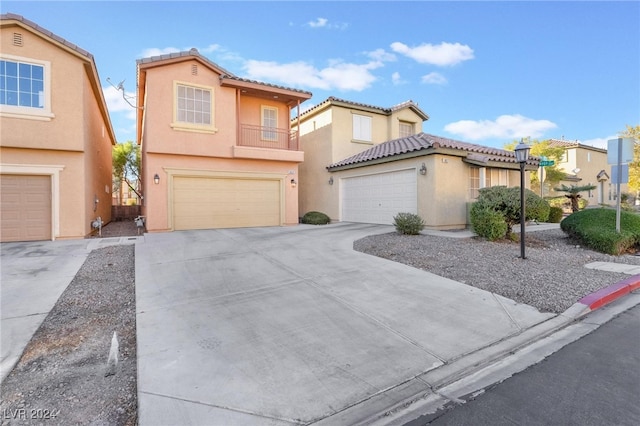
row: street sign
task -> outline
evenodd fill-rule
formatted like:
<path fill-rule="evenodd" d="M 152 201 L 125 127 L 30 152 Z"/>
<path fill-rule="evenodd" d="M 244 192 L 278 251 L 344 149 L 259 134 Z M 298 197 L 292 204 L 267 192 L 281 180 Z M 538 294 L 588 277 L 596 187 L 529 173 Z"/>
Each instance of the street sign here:
<path fill-rule="evenodd" d="M 613 165 L 611 168 L 612 173 L 611 182 L 613 184 L 619 184 L 617 183 L 623 184 L 628 183 L 629 175 L 629 164 L 623 164 L 621 165 Z"/>
<path fill-rule="evenodd" d="M 633 162 L 633 152 L 634 142 L 632 138 L 618 138 L 616 139 L 608 140 L 607 150 L 607 154 L 608 164 L 624 164 L 628 163 Z"/>
<path fill-rule="evenodd" d="M 555 162 L 554 160 L 542 160 L 544 161 L 540 161 L 539 165 L 542 167 L 548 166 L 552 166 L 556 163 Z"/>

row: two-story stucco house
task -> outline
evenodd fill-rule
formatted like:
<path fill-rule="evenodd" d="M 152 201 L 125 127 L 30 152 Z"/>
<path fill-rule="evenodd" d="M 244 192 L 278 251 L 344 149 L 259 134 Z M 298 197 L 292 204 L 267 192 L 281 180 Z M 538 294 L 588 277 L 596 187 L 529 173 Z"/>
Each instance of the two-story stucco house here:
<path fill-rule="evenodd" d="M 468 225 L 468 205 L 476 199 L 480 188 L 497 185 L 520 186 L 520 167 L 513 152 L 453 140 L 421 132 L 422 122 L 429 118 L 412 101 L 390 108 L 381 108 L 330 98 L 301 116 L 299 125 L 302 144 L 307 157 L 301 168 L 300 185 L 301 214 L 314 210 L 324 212 L 337 221 L 391 224 L 396 213 L 407 212 L 420 215 L 428 227 L 434 229 L 457 229 Z M 539 159 L 531 157 L 525 170 L 535 170 Z"/>
<path fill-rule="evenodd" d="M 290 120 L 293 108 L 299 113 L 300 104 L 311 97 L 312 93 L 240 78 L 227 71 L 193 50 L 138 60 L 137 98 L 138 102 L 137 139 L 141 146 L 142 162 L 143 213 L 148 231 L 157 231 L 262 226 L 278 226 L 298 223 L 298 166 L 304 159 L 297 133 L 291 129 Z"/>
<path fill-rule="evenodd" d="M 550 147 L 565 148 L 565 153 L 557 167 L 566 173 L 566 178 L 559 183 L 568 186 L 596 185 L 596 189 L 581 194 L 582 197 L 588 201 L 590 206 L 596 206 L 602 204 L 615 205 L 617 201 L 617 186 L 611 180 L 613 174 L 607 158 L 607 150 L 564 139 L 550 139 Z M 628 187 L 626 183 L 620 185 L 620 192 L 625 193 Z M 550 195 L 563 195 L 554 191 L 550 187 Z"/>
<path fill-rule="evenodd" d="M 93 231 L 91 223 L 99 217 L 106 223 L 111 216 L 112 147 L 116 142 L 93 55 L 19 15 L 3 14 L 0 18 L 1 37 L 0 60 L 0 241 L 44 240 L 85 237 Z"/>

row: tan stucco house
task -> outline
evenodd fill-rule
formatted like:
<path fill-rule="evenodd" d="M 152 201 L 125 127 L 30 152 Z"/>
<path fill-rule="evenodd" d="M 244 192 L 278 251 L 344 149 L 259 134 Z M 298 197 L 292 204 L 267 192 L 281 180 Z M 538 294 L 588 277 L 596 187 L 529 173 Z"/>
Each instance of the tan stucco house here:
<path fill-rule="evenodd" d="M 575 186 L 595 185 L 596 189 L 580 194 L 588 202 L 590 206 L 596 206 L 602 204 L 615 205 L 617 201 L 617 185 L 612 182 L 611 178 L 613 174 L 607 158 L 607 150 L 564 139 L 550 139 L 549 147 L 562 148 L 566 151 L 556 166 L 565 173 L 565 179 L 559 183 L 568 186 L 577 185 Z M 544 194 L 552 196 L 564 194 L 556 192 L 551 188 L 546 188 L 550 192 Z M 620 192 L 625 193 L 628 189 L 628 184 L 620 184 Z"/>
<path fill-rule="evenodd" d="M 520 186 L 520 167 L 513 152 L 453 140 L 421 132 L 422 122 L 429 118 L 411 101 L 386 109 L 332 98 L 300 116 L 301 141 L 307 158 L 301 167 L 300 184 L 301 213 L 320 210 L 336 221 L 391 224 L 396 213 L 405 212 L 419 214 L 430 229 L 458 229 L 468 225 L 468 205 L 476 199 L 480 188 L 497 185 Z M 525 170 L 535 170 L 539 159 L 531 157 Z M 365 120 L 355 116 L 370 117 Z"/>
<path fill-rule="evenodd" d="M 142 165 L 143 212 L 148 232 L 160 231 L 260 226 L 278 226 L 298 223 L 298 166 L 304 159 L 297 132 L 291 130 L 290 119 L 293 111 L 299 112 L 300 104 L 311 97 L 311 93 L 303 91 L 240 78 L 227 71 L 200 54 L 195 48 L 187 51 L 138 60 L 137 98 L 138 102 L 137 141 L 141 145 Z"/>
<path fill-rule="evenodd" d="M 19 15 L 2 14 L 0 18 L 1 37 L 0 62 L 0 185 L 0 238 L 2 242 L 86 237 L 93 231 L 91 223 L 99 217 L 106 223 L 111 218 L 112 147 L 116 142 L 93 56 L 88 52 Z"/>

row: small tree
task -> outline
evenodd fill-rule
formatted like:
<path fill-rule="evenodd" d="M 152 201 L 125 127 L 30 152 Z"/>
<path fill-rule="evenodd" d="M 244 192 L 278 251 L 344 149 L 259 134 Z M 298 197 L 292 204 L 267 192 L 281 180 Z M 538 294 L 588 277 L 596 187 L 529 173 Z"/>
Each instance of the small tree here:
<path fill-rule="evenodd" d="M 133 181 L 140 179 L 141 162 L 140 147 L 131 141 L 123 143 L 119 143 L 114 146 L 112 150 L 112 163 L 114 183 L 117 189 L 120 193 L 120 199 L 122 199 L 122 182 L 124 181 L 138 197 L 142 198 L 142 196 L 132 184 Z"/>
<path fill-rule="evenodd" d="M 579 203 L 578 201 L 581 197 L 580 192 L 590 191 L 596 189 L 596 185 L 584 185 L 580 186 L 572 185 L 569 187 L 563 184 L 559 187 L 554 188 L 555 191 L 562 192 L 566 192 L 565 197 L 570 198 L 571 204 L 572 212 L 577 212 L 579 209 Z"/>

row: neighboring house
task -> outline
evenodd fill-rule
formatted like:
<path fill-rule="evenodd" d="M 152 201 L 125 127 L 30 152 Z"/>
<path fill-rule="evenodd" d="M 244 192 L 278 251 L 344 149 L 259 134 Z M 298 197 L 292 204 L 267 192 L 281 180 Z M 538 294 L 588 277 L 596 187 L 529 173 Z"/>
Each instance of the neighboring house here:
<path fill-rule="evenodd" d="M 192 50 L 138 60 L 138 94 L 137 141 L 141 145 L 142 165 L 143 211 L 148 232 L 159 231 L 260 226 L 278 226 L 298 223 L 298 166 L 304 159 L 296 132 L 291 130 L 290 119 L 293 107 L 299 112 L 300 104 L 311 97 L 312 93 L 239 78 Z"/>
<path fill-rule="evenodd" d="M 112 205 L 116 206 L 127 205 L 140 205 L 141 200 L 137 194 L 141 192 L 140 181 L 136 179 L 128 183 L 124 178 L 121 182 L 114 181 L 112 192 Z M 132 189 L 132 185 L 134 189 Z"/>
<path fill-rule="evenodd" d="M 477 198 L 480 188 L 499 185 L 520 186 L 520 167 L 513 152 L 448 139 L 420 132 L 410 135 L 399 136 L 399 124 L 403 122 L 411 123 L 415 132 L 428 117 L 411 102 L 403 104 L 403 108 L 380 109 L 331 98 L 300 117 L 301 138 L 307 159 L 301 169 L 301 213 L 314 210 L 327 213 L 334 221 L 391 224 L 396 213 L 405 212 L 419 214 L 430 229 L 461 229 L 468 225 L 468 205 Z M 354 114 L 371 117 L 371 138 L 363 145 L 357 136 L 359 119 L 353 119 Z M 528 171 L 535 170 L 539 159 L 532 156 L 526 167 Z M 358 152 L 335 159 L 349 150 Z M 400 117 L 387 118 L 400 111 Z M 385 137 L 393 139 L 381 141 Z"/>
<path fill-rule="evenodd" d="M 353 102 L 333 97 L 330 97 L 318 105 L 304 112 L 300 117 L 299 125 L 302 149 L 305 153 L 305 162 L 300 165 L 300 190 L 299 194 L 301 215 L 311 211 L 322 211 L 335 220 L 341 220 L 335 196 L 337 187 L 327 188 L 327 183 L 332 175 L 326 170 L 327 166 L 389 140 L 414 135 L 421 131 L 423 122 L 430 118 L 414 102 L 408 101 L 389 108 L 385 108 Z M 298 128 L 298 121 L 292 121 L 293 128 Z"/>
<path fill-rule="evenodd" d="M 1 129 L 0 152 L 0 241 L 49 240 L 67 238 L 83 238 L 92 232 L 91 223 L 99 216 L 106 224 L 111 216 L 112 147 L 116 142 L 93 56 L 82 49 L 32 22 L 14 14 L 1 14 L 0 19 L 1 36 L 0 61 L 0 125 Z"/>
<path fill-rule="evenodd" d="M 616 205 L 617 200 L 617 185 L 613 184 L 611 179 L 612 175 L 611 167 L 608 163 L 607 156 L 607 150 L 582 144 L 576 141 L 570 141 L 562 139 L 550 139 L 550 147 L 565 149 L 565 153 L 557 167 L 566 173 L 565 179 L 559 183 L 568 186 L 574 185 L 578 186 L 595 185 L 596 189 L 580 194 L 584 199 L 588 201 L 591 206 L 602 204 Z M 627 192 L 627 184 L 621 184 L 621 193 Z M 564 195 L 550 189 L 549 195 Z"/>

